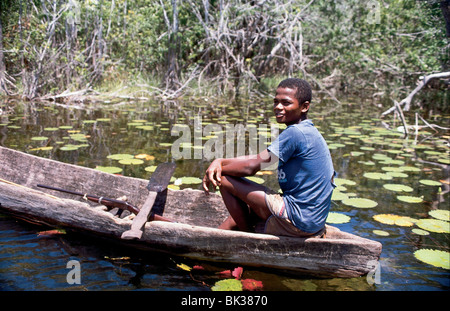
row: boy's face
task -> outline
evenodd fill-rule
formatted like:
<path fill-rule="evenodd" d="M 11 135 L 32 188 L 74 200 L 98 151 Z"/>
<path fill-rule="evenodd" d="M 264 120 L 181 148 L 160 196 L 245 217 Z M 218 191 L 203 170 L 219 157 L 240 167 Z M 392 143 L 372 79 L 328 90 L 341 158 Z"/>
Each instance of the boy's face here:
<path fill-rule="evenodd" d="M 288 88 L 277 88 L 276 93 L 274 100 L 274 111 L 276 119 L 278 123 L 284 123 L 287 125 L 298 123 L 307 113 L 309 109 L 309 102 L 305 102 L 300 105 L 299 102 L 295 96 L 296 89 Z"/>

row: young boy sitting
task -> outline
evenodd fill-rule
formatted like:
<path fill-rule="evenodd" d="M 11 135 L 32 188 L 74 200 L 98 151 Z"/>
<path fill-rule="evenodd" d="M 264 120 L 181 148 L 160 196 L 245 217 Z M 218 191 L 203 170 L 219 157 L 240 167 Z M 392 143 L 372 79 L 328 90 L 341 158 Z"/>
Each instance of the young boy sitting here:
<path fill-rule="evenodd" d="M 300 237 L 321 236 L 324 232 L 325 224 L 331 204 L 331 198 L 334 187 L 333 180 L 335 173 L 329 149 L 323 137 L 307 117 L 310 105 L 312 94 L 310 85 L 304 80 L 292 78 L 281 81 L 277 88 L 273 108 L 277 122 L 287 124 L 286 128 L 268 148 L 257 155 L 252 155 L 226 159 L 215 159 L 208 168 L 203 179 L 203 189 L 209 193 L 209 186 L 219 187 L 222 197 L 230 215 L 219 227 L 220 229 L 248 231 L 253 231 L 254 222 L 252 220 L 254 215 L 265 222 L 264 232 L 269 234 Z M 283 194 L 273 193 L 270 189 L 241 177 L 252 176 L 263 167 L 274 160 L 278 160 L 278 181 Z"/>

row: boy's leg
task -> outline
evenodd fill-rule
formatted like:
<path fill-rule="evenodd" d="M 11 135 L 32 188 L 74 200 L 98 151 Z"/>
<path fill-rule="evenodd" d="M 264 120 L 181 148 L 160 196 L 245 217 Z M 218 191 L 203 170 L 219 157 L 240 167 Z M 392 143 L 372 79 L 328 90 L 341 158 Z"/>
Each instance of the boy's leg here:
<path fill-rule="evenodd" d="M 265 193 L 268 189 L 263 186 L 242 178 L 227 176 L 222 176 L 220 190 L 225 204 L 230 214 L 230 216 L 218 228 L 231 230 L 237 227 L 240 231 L 251 231 L 252 223 L 251 225 L 250 216 L 251 212 L 257 215 L 260 219 L 265 220 L 272 215 L 270 211 L 267 207 L 265 200 Z"/>

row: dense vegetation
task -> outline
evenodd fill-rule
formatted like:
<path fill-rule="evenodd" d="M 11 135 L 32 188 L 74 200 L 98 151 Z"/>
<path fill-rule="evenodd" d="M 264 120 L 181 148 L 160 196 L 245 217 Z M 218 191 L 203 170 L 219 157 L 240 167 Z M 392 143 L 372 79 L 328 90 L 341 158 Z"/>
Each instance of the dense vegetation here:
<path fill-rule="evenodd" d="M 128 94 L 155 94 L 174 97 L 184 94 L 200 93 L 209 95 L 260 92 L 271 88 L 281 76 L 298 76 L 307 78 L 314 83 L 315 87 L 333 97 L 336 91 L 375 93 L 398 97 L 411 90 L 419 76 L 449 69 L 448 36 L 443 14 L 448 7 L 447 1 L 377 0 L 358 1 L 292 0 L 244 1 L 240 0 L 85 0 L 0 0 L 0 93 L 33 98 L 83 90 L 96 92 L 127 90 Z"/>

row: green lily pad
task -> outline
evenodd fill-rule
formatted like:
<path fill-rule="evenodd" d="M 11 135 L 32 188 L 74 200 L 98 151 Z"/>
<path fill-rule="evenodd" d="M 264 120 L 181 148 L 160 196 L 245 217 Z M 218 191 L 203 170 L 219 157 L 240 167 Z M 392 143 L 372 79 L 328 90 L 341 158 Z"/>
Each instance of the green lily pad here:
<path fill-rule="evenodd" d="M 416 228 L 415 228 L 411 230 L 413 231 L 412 232 L 418 235 L 420 235 L 425 236 L 431 234 L 428 231 Z"/>
<path fill-rule="evenodd" d="M 377 235 L 382 236 L 388 236 L 390 235 L 389 232 L 382 230 L 373 230 L 372 232 Z"/>
<path fill-rule="evenodd" d="M 335 177 L 334 182 L 337 186 L 344 185 L 348 185 L 352 186 L 356 185 L 356 181 L 355 183 L 354 181 L 342 178 L 336 178 Z"/>
<path fill-rule="evenodd" d="M 440 182 L 432 180 L 424 179 L 418 181 L 420 182 L 420 183 L 424 185 L 433 186 L 442 186 L 442 184 Z"/>
<path fill-rule="evenodd" d="M 407 196 L 397 196 L 397 199 L 403 202 L 412 203 L 419 203 L 423 202 L 423 199 L 421 197 Z"/>
<path fill-rule="evenodd" d="M 420 172 L 421 170 L 420 168 L 411 166 L 401 166 L 400 168 L 404 170 L 402 171 L 415 172 Z"/>
<path fill-rule="evenodd" d="M 126 158 L 118 161 L 120 162 L 118 163 L 125 165 L 139 165 L 144 163 L 144 161 L 140 159 L 130 158 Z"/>
<path fill-rule="evenodd" d="M 134 155 L 128 154 L 113 154 L 106 157 L 109 159 L 118 160 L 129 159 L 133 159 L 134 157 Z"/>
<path fill-rule="evenodd" d="M 261 184 L 265 182 L 266 181 L 262 178 L 254 176 L 250 176 L 245 178 L 256 183 Z"/>
<path fill-rule="evenodd" d="M 72 151 L 77 150 L 82 146 L 80 145 L 67 144 L 67 145 L 61 147 L 60 150 L 65 151 Z"/>
<path fill-rule="evenodd" d="M 370 172 L 368 173 L 364 173 L 363 176 L 370 179 L 383 180 L 391 180 L 393 177 L 387 174 L 383 173 Z"/>
<path fill-rule="evenodd" d="M 414 252 L 414 256 L 419 260 L 425 263 L 429 264 L 433 266 L 442 268 L 446 269 L 450 269 L 450 252 L 438 250 L 428 249 L 420 249 Z"/>
<path fill-rule="evenodd" d="M 448 210 L 433 210 L 429 212 L 429 215 L 437 219 L 445 221 L 450 221 L 450 211 Z"/>
<path fill-rule="evenodd" d="M 36 137 L 32 137 L 31 140 L 36 141 L 43 141 L 48 139 L 48 137 L 42 136 L 34 136 Z"/>
<path fill-rule="evenodd" d="M 394 177 L 399 178 L 407 178 L 408 176 L 408 175 L 402 172 L 396 172 L 388 171 L 386 174 L 390 176 L 396 178 Z"/>
<path fill-rule="evenodd" d="M 113 174 L 117 174 L 122 172 L 122 168 L 110 166 L 107 167 L 103 166 L 97 166 L 96 169 L 100 171 Z"/>
<path fill-rule="evenodd" d="M 57 127 L 47 127 L 43 129 L 46 131 L 56 131 L 60 129 Z"/>
<path fill-rule="evenodd" d="M 153 172 L 155 171 L 157 167 L 156 165 L 151 165 L 153 166 L 147 166 L 144 170 L 148 172 Z"/>
<path fill-rule="evenodd" d="M 339 224 L 348 223 L 349 222 L 351 218 L 345 214 L 333 212 L 330 212 L 328 215 L 326 222 L 329 223 L 335 224 Z"/>
<path fill-rule="evenodd" d="M 450 223 L 448 222 L 436 219 L 421 219 L 415 224 L 418 226 L 422 229 L 433 232 L 438 233 L 450 233 Z"/>
<path fill-rule="evenodd" d="M 213 291 L 241 291 L 243 290 L 242 283 L 240 280 L 234 279 L 227 279 L 225 280 L 221 280 L 215 283 L 215 285 L 210 289 Z"/>
<path fill-rule="evenodd" d="M 336 201 L 341 201 L 349 198 L 348 195 L 340 191 L 336 190 L 334 190 L 332 196 L 331 200 Z"/>
<path fill-rule="evenodd" d="M 175 185 L 188 184 L 198 184 L 202 183 L 202 179 L 195 177 L 181 177 L 180 179 L 179 177 L 175 183 Z"/>
<path fill-rule="evenodd" d="M 341 202 L 347 205 L 359 208 L 372 208 L 377 206 L 379 204 L 378 203 L 372 200 L 363 198 L 351 198 L 344 200 Z"/>
<path fill-rule="evenodd" d="M 386 184 L 382 186 L 384 187 L 384 188 L 392 191 L 401 192 L 412 192 L 413 190 L 414 189 L 410 187 L 405 185 L 399 184 Z"/>
<path fill-rule="evenodd" d="M 63 129 L 68 130 L 73 129 L 73 126 L 60 126 L 59 129 L 62 129 L 65 130 Z"/>

